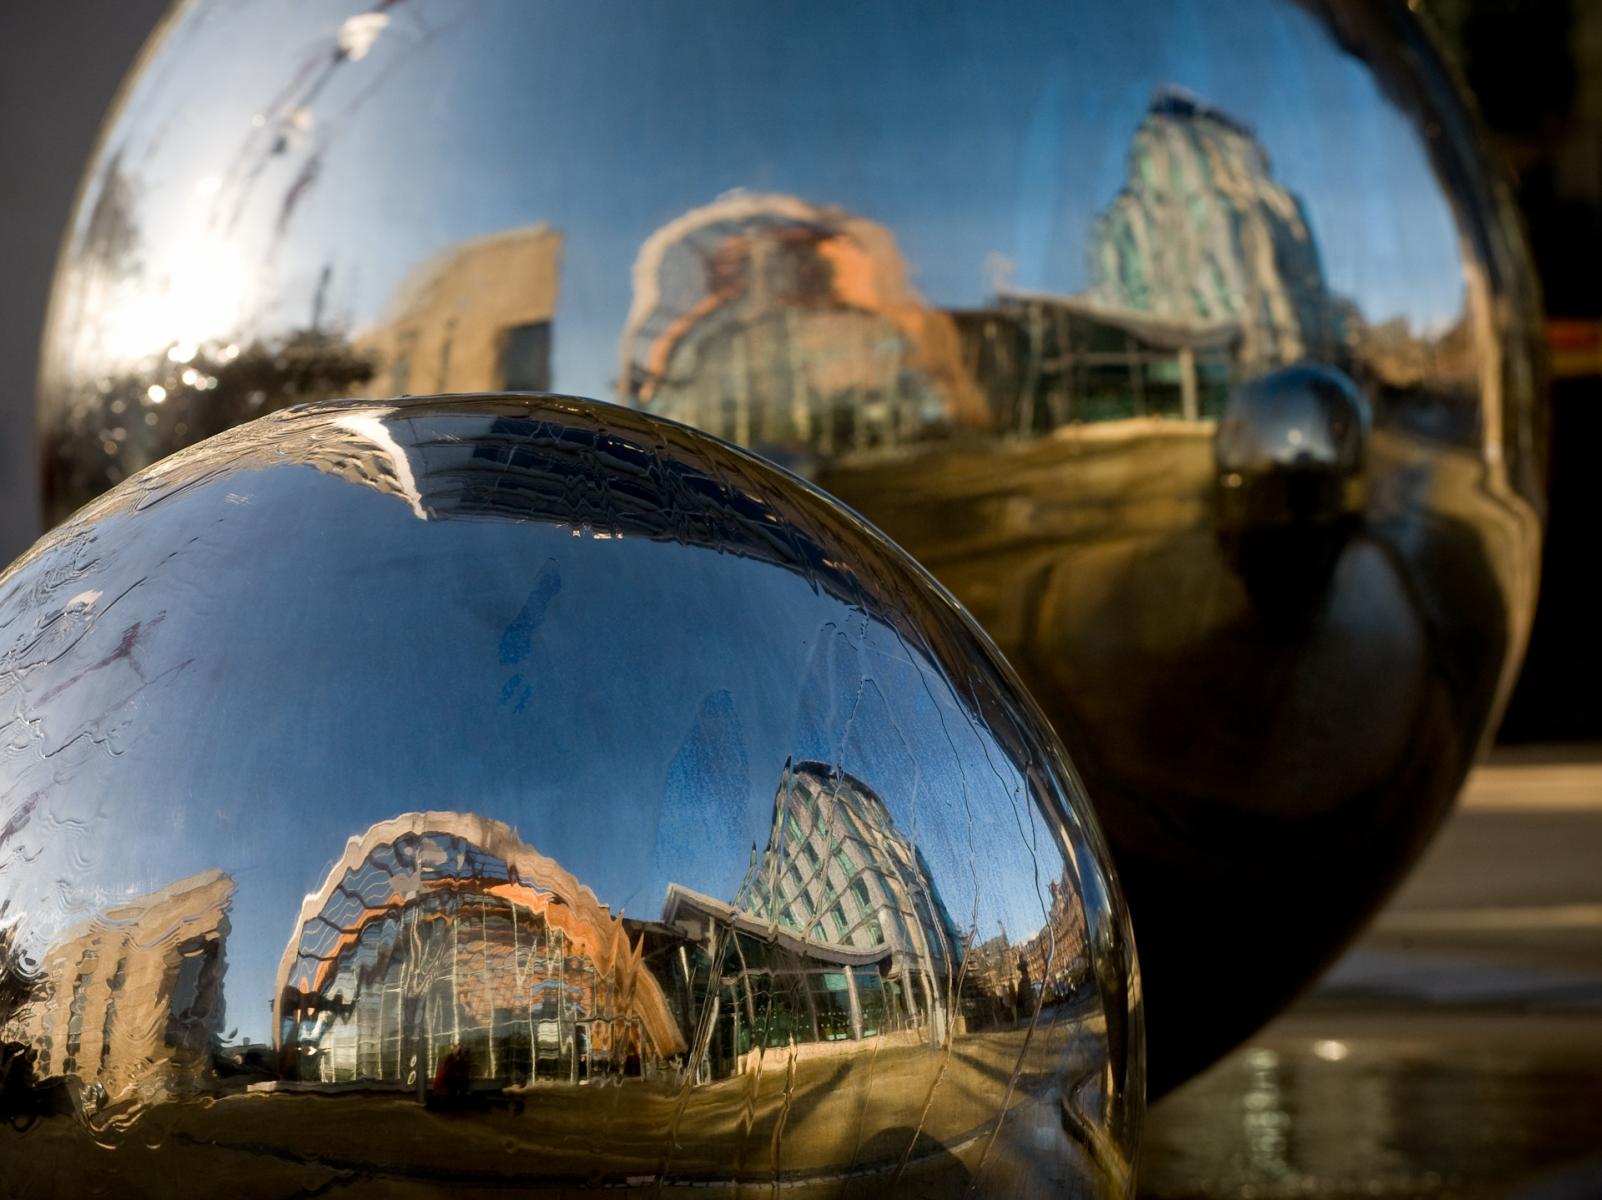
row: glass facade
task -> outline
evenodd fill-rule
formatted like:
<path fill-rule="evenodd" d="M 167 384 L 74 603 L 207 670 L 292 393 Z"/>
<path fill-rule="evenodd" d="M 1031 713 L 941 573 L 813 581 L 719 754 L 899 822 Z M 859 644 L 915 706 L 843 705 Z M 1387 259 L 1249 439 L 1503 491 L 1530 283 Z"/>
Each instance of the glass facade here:
<path fill-rule="evenodd" d="M 803 762 L 788 768 L 778 793 L 771 842 L 747 881 L 742 908 L 755 917 L 768 919 L 790 934 L 808 934 L 815 954 L 828 955 L 833 948 L 876 955 L 875 986 L 883 995 L 882 982 L 894 980 L 905 1003 L 898 1015 L 892 1005 L 878 1021 L 887 1028 L 921 1027 L 938 1039 L 956 989 L 962 939 L 931 883 L 929 873 L 911 843 L 898 831 L 882 800 L 863 782 L 817 762 Z M 856 1013 L 851 1028 L 860 1027 L 860 1000 L 841 1011 Z M 837 1018 L 830 1016 L 826 1024 L 837 1029 Z M 815 1004 L 821 993 L 813 987 Z"/>
<path fill-rule="evenodd" d="M 670 883 L 660 921 L 615 917 L 582 883 L 498 822 L 468 813 L 411 813 L 375 825 L 352 843 L 319 892 L 308 898 L 282 962 L 276 1012 L 280 1072 L 301 1083 L 439 1089 L 449 1074 L 479 1089 L 636 1076 L 704 1082 L 748 1069 L 753 1054 L 902 1033 L 912 1042 L 939 1043 L 951 1026 L 963 945 L 917 851 L 897 829 L 883 801 L 863 782 L 817 763 L 788 764 L 776 793 L 770 845 L 754 859 L 733 905 Z"/>
<path fill-rule="evenodd" d="M 597 1074 L 634 1075 L 684 1049 L 679 1029 L 655 980 L 639 966 L 620 921 L 501 826 L 491 832 L 528 860 L 522 867 L 449 829 L 404 829 L 392 837 L 376 826 L 366 856 L 325 887 L 322 900 L 294 943 L 279 1007 L 280 1050 L 294 1078 L 325 1083 L 370 1082 L 420 1088 L 428 1086 L 447 1058 L 468 1063 L 468 1077 L 500 1086 L 583 1080 Z M 471 825 L 474 819 L 439 820 L 435 823 Z"/>

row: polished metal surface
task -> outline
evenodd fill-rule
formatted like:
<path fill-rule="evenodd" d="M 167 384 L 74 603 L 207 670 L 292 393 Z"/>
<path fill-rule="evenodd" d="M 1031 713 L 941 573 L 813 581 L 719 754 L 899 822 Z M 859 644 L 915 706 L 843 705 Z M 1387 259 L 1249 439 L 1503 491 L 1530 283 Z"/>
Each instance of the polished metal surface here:
<path fill-rule="evenodd" d="M 0 579 L 0 1117 L 0 1194 L 51 1195 L 479 1194 L 599 1187 L 642 1195 L 694 1184 L 698 1195 L 1128 1195 L 1143 1106 L 1141 993 L 1127 916 L 1093 818 L 1057 738 L 978 627 L 909 558 L 839 505 L 757 459 L 692 430 L 610 405 L 557 397 L 473 396 L 301 406 L 225 433 L 133 477 L 44 538 Z"/>
<path fill-rule="evenodd" d="M 1008 7 L 830 3 L 292 3 L 240 0 L 180 7 L 110 120 L 66 243 L 45 350 L 41 416 L 50 503 L 57 517 L 156 456 L 257 413 L 315 396 L 560 387 L 672 416 L 758 450 L 810 477 L 884 529 L 948 586 L 996 640 L 1066 740 L 1107 830 L 1141 934 L 1155 1089 L 1169 1087 L 1245 1036 L 1329 960 L 1409 864 L 1445 811 L 1516 670 L 1534 599 L 1543 454 L 1535 300 L 1510 208 L 1480 160 L 1470 120 L 1427 39 L 1403 4 L 1257 0 L 1037 0 Z"/>

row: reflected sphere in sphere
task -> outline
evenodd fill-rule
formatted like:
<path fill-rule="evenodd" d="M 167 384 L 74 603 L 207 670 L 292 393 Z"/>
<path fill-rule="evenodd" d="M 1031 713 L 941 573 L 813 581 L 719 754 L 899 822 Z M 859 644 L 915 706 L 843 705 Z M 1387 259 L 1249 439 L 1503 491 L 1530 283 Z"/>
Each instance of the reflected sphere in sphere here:
<path fill-rule="evenodd" d="M 1514 676 L 1533 609 L 1542 497 L 1538 313 L 1516 223 L 1439 56 L 1401 0 L 1034 0 L 1007 8 L 847 3 L 640 5 L 571 0 L 391 4 L 241 0 L 180 6 L 131 83 L 90 168 L 60 266 L 42 364 L 41 421 L 48 508 L 57 518 L 161 455 L 270 409 L 328 396 L 551 389 L 615 398 L 758 450 L 865 514 L 950 589 L 994 639 L 1065 740 L 1106 829 L 1140 936 L 1155 1091 L 1201 1068 L 1275 1012 L 1340 950 L 1414 859 L 1446 811 Z"/>
<path fill-rule="evenodd" d="M 224 1194 L 618 1188 L 630 1195 L 693 1184 L 699 1194 L 1130 1195 L 1143 1101 L 1140 989 L 1127 917 L 1098 830 L 1058 740 L 979 628 L 903 553 L 819 491 L 695 430 L 606 404 L 545 395 L 302 405 L 220 435 L 140 473 L 73 516 L 0 577 L 0 1031 L 5 1059 L 0 1193 Z"/>

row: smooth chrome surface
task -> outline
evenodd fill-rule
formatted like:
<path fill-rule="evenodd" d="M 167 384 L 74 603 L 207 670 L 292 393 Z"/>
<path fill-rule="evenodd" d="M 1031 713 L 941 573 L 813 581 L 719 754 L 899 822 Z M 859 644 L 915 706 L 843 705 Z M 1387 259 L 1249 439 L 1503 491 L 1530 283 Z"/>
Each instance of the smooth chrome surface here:
<path fill-rule="evenodd" d="M 1467 112 L 1404 5 L 1244 0 L 1038 0 L 1010 7 L 775 3 L 310 4 L 244 0 L 180 7 L 110 122 L 69 233 L 45 349 L 42 412 L 50 504 L 58 516 L 159 454 L 270 408 L 329 394 L 548 387 L 610 397 L 698 425 L 789 464 L 869 517 L 943 581 L 996 639 L 1070 746 L 1111 840 L 1142 937 L 1155 1088 L 1167 1088 L 1244 1036 L 1324 965 L 1412 860 L 1450 802 L 1517 666 L 1536 590 L 1542 436 L 1533 290 L 1509 206 L 1482 165 Z"/>
<path fill-rule="evenodd" d="M 898 549 L 825 496 L 743 452 L 647 414 L 565 397 L 474 397 L 308 405 L 240 427 L 154 466 L 81 511 L 0 576 L 0 1032 L 5 1044 L 0 1192 L 9 1195 L 450 1191 L 605 1187 L 636 1195 L 693 1184 L 709 1195 L 1128 1195 L 1143 1106 L 1141 994 L 1127 919 L 1096 824 L 1052 730 L 972 620 Z"/>

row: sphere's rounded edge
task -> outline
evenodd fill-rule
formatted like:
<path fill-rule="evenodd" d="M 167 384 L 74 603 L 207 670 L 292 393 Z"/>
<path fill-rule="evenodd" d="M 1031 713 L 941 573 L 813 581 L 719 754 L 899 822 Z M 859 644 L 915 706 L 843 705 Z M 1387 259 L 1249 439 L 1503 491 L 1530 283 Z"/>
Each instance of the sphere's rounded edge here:
<path fill-rule="evenodd" d="M 61 382 L 57 377 L 63 368 L 52 348 L 60 341 L 56 327 L 64 301 L 63 297 L 74 238 L 74 226 L 96 170 L 104 157 L 111 134 L 128 103 L 136 83 L 161 55 L 171 35 L 200 0 L 172 0 L 146 38 L 114 93 L 68 207 L 69 221 L 58 238 L 53 279 L 46 303 L 39 344 L 35 357 L 36 379 L 34 410 L 36 423 L 48 417 Z M 50 477 L 40 473 L 41 501 L 47 514 L 56 508 Z M 38 458 L 46 459 L 42 440 Z M 47 527 L 57 522 L 47 519 Z"/>
<path fill-rule="evenodd" d="M 53 1076 L 82 1083 L 73 1102 L 107 1144 L 140 1127 L 132 1096 L 167 1125 L 167 1149 L 237 1141 L 230 1113 L 253 1112 L 253 1138 L 279 1139 L 270 1113 L 309 1100 L 346 1109 L 344 1156 L 395 1156 L 362 1140 L 364 1094 L 403 1124 L 416 1101 L 471 1123 L 481 1104 L 516 1112 L 595 1100 L 651 1145 L 656 1101 L 713 1107 L 676 1134 L 691 1160 L 730 1136 L 724 1157 L 629 1168 L 720 1188 L 750 1172 L 716 1105 L 750 1091 L 763 1179 L 841 1168 L 1031 1193 L 1051 1160 L 1098 1194 L 1130 1194 L 1140 1127 L 1139 987 L 1122 899 L 1089 809 L 1057 738 L 969 616 L 898 548 L 841 505 L 748 452 L 635 411 L 571 396 L 481 393 L 299 405 L 224 432 L 132 476 L 51 533 L 1 579 L 1 676 L 19 679 L 29 739 L 0 766 L 0 797 L 27 795 L 74 831 L 55 845 L 21 823 L 28 868 L 11 876 L 27 934 L 58 930 L 31 958 L 54 986 L 20 1018 L 35 1049 L 28 1102 L 44 1106 Z M 673 695 L 669 724 L 700 708 L 669 772 L 721 770 L 798 736 L 778 787 L 769 846 L 735 874 L 805 865 L 811 844 L 780 841 L 791 814 L 803 832 L 833 805 L 866 891 L 906 888 L 888 958 L 837 935 L 752 920 L 778 894 L 739 891 L 731 907 L 693 872 L 736 867 L 699 846 L 735 847 L 701 824 L 689 841 L 662 831 L 683 816 L 645 795 L 656 839 L 624 819 L 570 826 L 527 798 L 494 797 L 537 762 L 500 776 L 497 754 L 412 750 L 437 723 L 481 745 L 476 712 L 513 722 L 525 703 L 556 719 L 520 680 L 537 660 L 554 680 L 563 637 L 631 636 L 596 616 L 619 586 L 672 595 L 648 632 L 664 657 L 612 695 Z M 564 935 L 628 1002 L 606 1019 L 640 1023 L 640 1041 L 555 1009 L 551 1064 L 537 1029 L 524 1068 L 516 1036 L 470 1032 L 471 1002 L 442 1028 L 429 1007 L 472 992 L 488 952 L 457 914 L 468 900 L 507 937 Z M 722 927 L 747 966 L 722 968 L 738 1012 L 799 964 L 811 1032 L 740 1052 L 738 1028 L 681 1017 L 673 966 L 641 968 L 606 945 L 697 963 L 694 930 Z M 917 841 L 918 813 L 959 783 L 998 864 L 1030 861 L 1053 882 L 1043 930 L 933 948 L 953 927 L 940 896 L 1006 894 L 931 806 Z M 485 701 L 444 705 L 431 723 L 383 695 L 459 689 L 486 605 L 497 617 Z M 838 669 L 799 651 L 823 630 L 845 685 L 873 682 L 895 707 L 845 724 L 805 699 Z M 473 1169 L 495 1179 L 589 1178 L 567 1150 L 534 1167 L 527 1120 Z M 412 974 L 433 957 L 395 967 L 395 1008 L 362 954 L 401 955 L 383 932 L 391 919 L 432 956 L 455 944 L 449 993 Z M 291 758 L 257 781 L 248 765 L 286 722 L 332 789 L 314 805 L 288 781 L 307 775 Z M 772 1125 L 796 1102 L 827 1106 L 837 1090 L 853 1107 L 851 1146 Z M 262 852 L 295 875 L 339 848 L 328 827 L 345 831 L 344 852 L 297 890 L 298 916 L 263 911 Z M 620 901 L 618 863 L 669 881 L 661 920 Z M 775 738 L 741 713 L 753 694 L 795 695 L 805 717 Z M 419 777 L 370 790 L 361 777 L 395 772 L 356 750 L 374 728 Z M 179 1026 L 135 1020 L 161 968 L 184 1000 Z M 363 701 L 302 721 L 289 697 L 322 679 Z M 720 623 L 672 620 L 708 590 L 747 595 L 762 620 L 725 606 Z M 386 1059 L 389 1027 L 433 1029 L 426 1069 Z M 261 1041 L 251 985 L 264 951 L 273 959 L 273 1030 Z M 1008 1130 L 1015 1104 L 1065 1143 L 1040 1158 Z M 979 1109 L 916 1083 L 925 1066 L 967 1077 Z M 177 835 L 140 818 L 158 759 Z M 59 893 L 72 905 L 56 913 L 48 875 L 75 857 L 93 867 Z M 931 794 L 869 769 L 911 756 Z M 267 800 L 190 804 L 223 780 Z M 684 669 L 721 686 L 680 695 L 662 683 Z M 430 794 L 440 768 L 493 782 Z M 310 1170 L 334 1153 L 327 1135 L 294 1147 Z M 962 964 L 943 998 L 922 963 Z M 591 736 L 616 740 L 602 705 L 589 716 Z M 201 837 L 218 822 L 255 825 L 245 836 Z M 749 823 L 752 800 L 737 792 L 724 816 Z M 800 604 L 828 618 L 818 628 L 784 615 Z M 140 1035 L 178 1039 L 152 1061 Z M 962 1053 L 994 1059 L 1002 1074 L 963 1066 Z M 137 709 L 121 708 L 125 680 L 140 689 Z M 1014 965 L 1042 963 L 1018 992 Z M 183 911 L 181 938 L 158 932 Z M 1043 841 L 1010 832 L 1021 816 Z"/>

